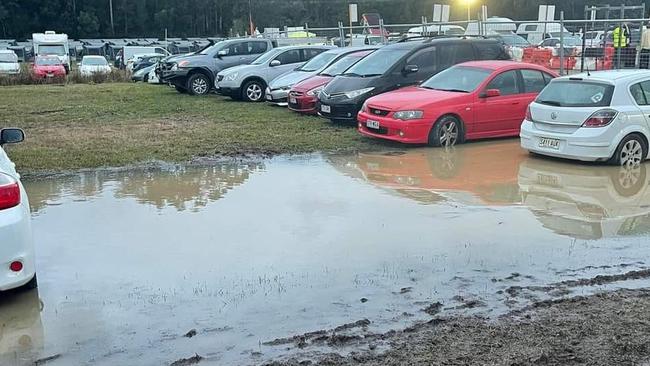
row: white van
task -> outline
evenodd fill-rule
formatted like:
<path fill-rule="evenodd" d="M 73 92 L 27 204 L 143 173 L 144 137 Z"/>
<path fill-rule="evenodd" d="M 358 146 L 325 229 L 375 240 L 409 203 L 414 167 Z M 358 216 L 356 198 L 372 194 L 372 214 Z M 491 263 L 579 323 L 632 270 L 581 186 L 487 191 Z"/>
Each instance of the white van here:
<path fill-rule="evenodd" d="M 516 32 L 517 34 L 526 39 L 532 44 L 538 44 L 547 38 L 560 38 L 562 31 L 566 37 L 572 34 L 567 29 L 562 27 L 560 23 L 521 23 Z"/>
<path fill-rule="evenodd" d="M 20 74 L 20 66 L 17 55 L 11 50 L 0 50 L 0 75 L 5 74 Z"/>
<path fill-rule="evenodd" d="M 422 36 L 425 29 L 427 35 L 459 35 L 461 36 L 465 34 L 465 30 L 462 26 L 456 25 L 428 25 L 425 27 L 423 26 L 411 28 L 407 31 L 406 36 L 409 37 L 413 37 Z"/>
<path fill-rule="evenodd" d="M 476 21 L 468 23 L 465 35 L 471 36 L 484 35 L 484 36 L 498 34 L 509 34 L 514 33 L 517 29 L 516 23 L 512 19 L 503 17 L 490 17 L 485 21 L 481 22 L 481 27 L 479 27 L 479 22 Z"/>
<path fill-rule="evenodd" d="M 59 34 L 53 31 L 46 31 L 43 33 L 36 33 L 32 34 L 32 39 L 34 54 L 34 56 L 57 56 L 66 69 L 66 73 L 70 72 L 70 63 L 69 52 L 68 35 L 63 33 Z"/>

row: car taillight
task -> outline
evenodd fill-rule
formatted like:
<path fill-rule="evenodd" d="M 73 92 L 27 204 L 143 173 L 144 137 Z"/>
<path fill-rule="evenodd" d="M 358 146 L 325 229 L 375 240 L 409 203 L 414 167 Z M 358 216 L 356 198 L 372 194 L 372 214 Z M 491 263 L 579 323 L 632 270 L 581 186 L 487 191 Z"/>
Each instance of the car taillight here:
<path fill-rule="evenodd" d="M 600 110 L 594 113 L 583 123 L 582 127 L 590 127 L 594 128 L 607 126 L 613 121 L 614 121 L 617 116 L 618 112 L 614 110 L 608 109 Z"/>
<path fill-rule="evenodd" d="M 533 121 L 532 116 L 531 108 L 530 105 L 527 108 L 525 118 L 526 121 L 530 121 L 531 122 Z"/>
<path fill-rule="evenodd" d="M 20 188 L 17 181 L 11 177 L 5 174 L 0 173 L 0 210 L 2 210 L 14 207 L 20 204 L 21 201 Z"/>

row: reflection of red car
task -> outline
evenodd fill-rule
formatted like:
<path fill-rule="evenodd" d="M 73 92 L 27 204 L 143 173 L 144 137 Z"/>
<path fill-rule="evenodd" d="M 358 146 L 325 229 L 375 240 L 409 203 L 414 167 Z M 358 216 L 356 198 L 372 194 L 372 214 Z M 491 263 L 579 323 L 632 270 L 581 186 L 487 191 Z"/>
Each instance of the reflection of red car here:
<path fill-rule="evenodd" d="M 57 57 L 51 56 L 38 56 L 35 60 L 32 71 L 35 78 L 42 78 L 65 77 L 66 75 L 66 71 L 64 66 L 61 61 Z"/>
<path fill-rule="evenodd" d="M 336 76 L 341 74 L 357 62 L 374 51 L 366 50 L 353 53 L 347 55 L 328 67 L 317 75 L 307 79 L 293 86 L 289 93 L 288 104 L 289 109 L 298 112 L 306 114 L 317 114 L 316 105 L 318 93 Z"/>
<path fill-rule="evenodd" d="M 529 104 L 535 99 L 537 95 L 557 74 L 541 66 L 509 61 L 473 61 L 454 66 L 434 76 L 417 87 L 410 87 L 372 97 L 364 105 L 358 116 L 358 130 L 365 135 L 407 143 L 427 143 L 433 146 L 449 146 L 471 139 L 512 136 L 518 136 Z"/>

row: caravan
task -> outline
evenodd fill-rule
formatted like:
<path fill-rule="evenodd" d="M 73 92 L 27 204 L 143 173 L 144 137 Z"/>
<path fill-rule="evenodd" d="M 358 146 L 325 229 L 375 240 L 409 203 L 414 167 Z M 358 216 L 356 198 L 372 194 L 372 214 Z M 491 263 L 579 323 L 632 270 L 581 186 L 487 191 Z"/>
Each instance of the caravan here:
<path fill-rule="evenodd" d="M 67 34 L 58 34 L 53 31 L 45 31 L 45 33 L 36 33 L 32 34 L 32 39 L 34 52 L 34 56 L 56 56 L 61 62 L 65 68 L 67 74 L 70 70 L 69 46 Z"/>

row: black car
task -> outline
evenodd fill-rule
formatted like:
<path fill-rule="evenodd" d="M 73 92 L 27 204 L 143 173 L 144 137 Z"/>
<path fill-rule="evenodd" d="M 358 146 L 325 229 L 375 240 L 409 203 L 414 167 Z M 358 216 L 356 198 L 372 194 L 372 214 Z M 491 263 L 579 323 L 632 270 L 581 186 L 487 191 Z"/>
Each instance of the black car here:
<path fill-rule="evenodd" d="M 319 95 L 319 114 L 334 121 L 356 121 L 357 114 L 366 100 L 372 96 L 403 87 L 418 84 L 445 69 L 459 63 L 475 60 L 509 60 L 510 58 L 500 42 L 492 39 L 461 37 L 463 38 L 437 38 L 397 43 L 381 48 L 357 63 L 343 74 L 333 79 Z"/>
<path fill-rule="evenodd" d="M 132 72 L 134 73 L 142 69 L 156 64 L 164 58 L 167 56 L 155 54 L 157 55 L 149 55 L 143 56 L 138 60 L 134 63 Z"/>

